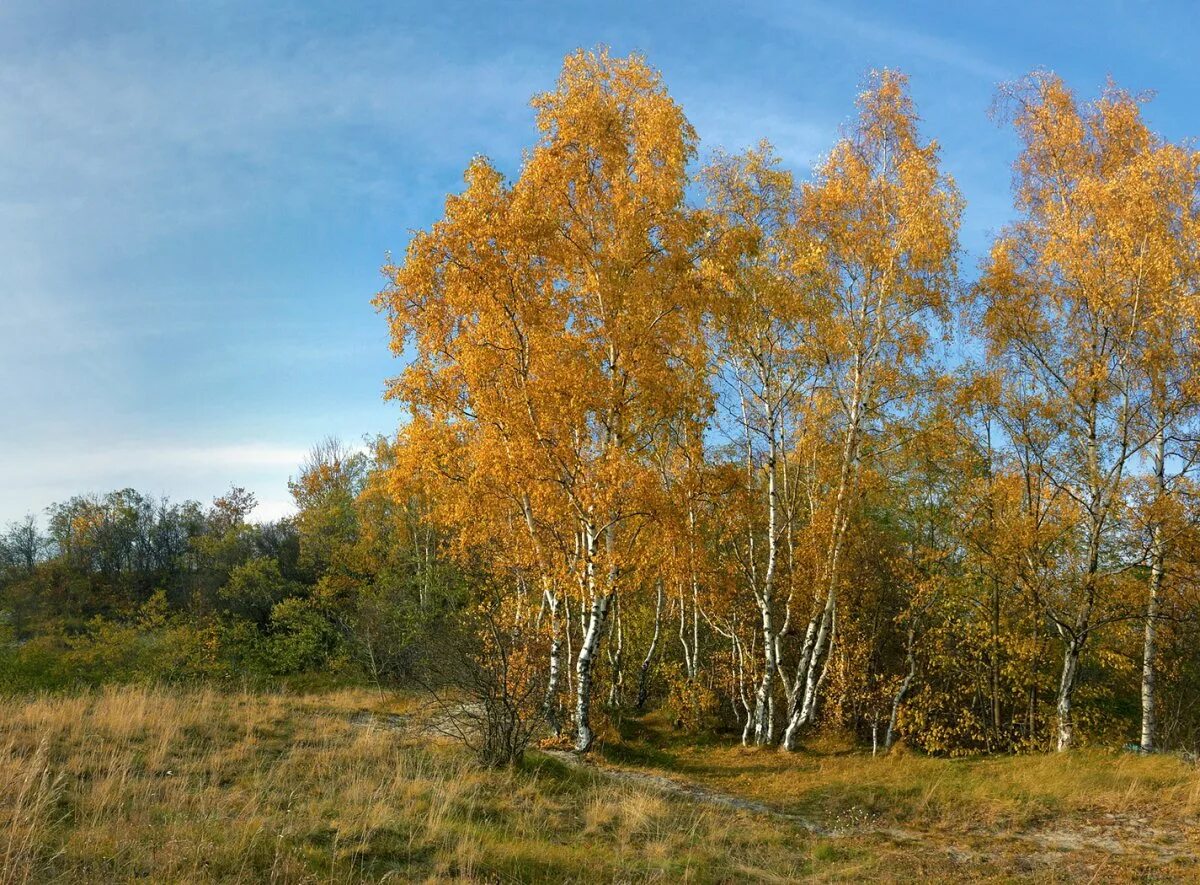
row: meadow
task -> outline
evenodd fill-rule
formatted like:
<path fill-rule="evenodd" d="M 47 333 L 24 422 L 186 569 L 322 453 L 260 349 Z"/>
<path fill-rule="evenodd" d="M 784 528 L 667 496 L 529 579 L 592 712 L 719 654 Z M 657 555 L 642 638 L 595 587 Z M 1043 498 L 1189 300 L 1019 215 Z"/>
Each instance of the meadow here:
<path fill-rule="evenodd" d="M 531 750 L 522 766 L 504 769 L 481 768 L 463 748 L 430 732 L 427 698 L 348 689 L 309 694 L 154 687 L 111 687 L 83 692 L 9 697 L 0 704 L 0 882 L 163 882 L 552 881 L 692 882 L 878 881 L 1189 881 L 1198 876 L 1200 773 L 1182 758 L 1083 750 L 1051 756 L 939 759 L 898 749 L 877 759 L 834 736 L 821 737 L 797 754 L 738 746 L 731 740 L 680 733 L 660 714 L 626 720 L 601 738 L 588 762 L 553 747 Z"/>

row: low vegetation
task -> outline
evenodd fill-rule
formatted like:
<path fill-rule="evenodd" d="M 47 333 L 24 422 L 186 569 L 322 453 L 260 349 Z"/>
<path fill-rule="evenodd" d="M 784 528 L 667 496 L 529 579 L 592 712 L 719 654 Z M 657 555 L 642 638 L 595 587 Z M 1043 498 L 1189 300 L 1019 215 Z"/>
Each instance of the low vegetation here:
<path fill-rule="evenodd" d="M 1063 757 L 945 760 L 906 754 L 876 759 L 832 741 L 795 757 L 764 749 L 695 745 L 657 717 L 626 722 L 625 735 L 602 739 L 598 764 L 565 763 L 552 751 L 530 753 L 522 767 L 482 768 L 456 744 L 429 739 L 424 698 L 397 698 L 354 689 L 315 694 L 189 692 L 133 687 L 5 700 L 0 712 L 0 881 L 40 883 L 57 881 L 288 882 L 346 881 L 779 881 L 1008 879 L 1125 881 L 1194 877 L 1200 836 L 1192 822 L 1200 808 L 1200 776 L 1176 758 L 1081 752 Z M 663 775 L 689 790 L 664 789 Z"/>
<path fill-rule="evenodd" d="M 361 714 L 380 706 L 378 695 L 352 691 L 312 696 L 164 692 L 135 688 L 7 702 L 0 713 L 0 805 L 6 838 L 0 881 L 356 881 L 370 879 L 560 880 L 606 878 L 667 881 L 765 875 L 793 878 L 811 868 L 813 846 L 793 839 L 786 829 L 673 801 L 651 789 L 617 786 L 596 773 L 571 769 L 542 757 L 519 769 L 480 769 L 456 747 L 430 741 L 424 731 L 382 726 Z M 405 714 L 411 705 L 388 703 L 387 712 Z"/>

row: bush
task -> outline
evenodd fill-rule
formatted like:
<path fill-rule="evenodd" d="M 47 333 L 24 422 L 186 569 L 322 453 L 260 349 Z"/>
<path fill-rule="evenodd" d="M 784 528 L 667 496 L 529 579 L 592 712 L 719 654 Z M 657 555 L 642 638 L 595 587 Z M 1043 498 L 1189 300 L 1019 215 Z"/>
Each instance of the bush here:
<path fill-rule="evenodd" d="M 307 599 L 290 598 L 278 603 L 271 609 L 270 632 L 268 643 L 270 671 L 278 675 L 297 673 L 319 668 L 328 664 L 337 646 L 338 636 L 334 627 L 322 611 Z"/>
<path fill-rule="evenodd" d="M 519 765 L 528 746 L 543 721 L 543 704 L 547 688 L 545 662 L 548 651 L 540 641 L 529 641 L 518 626 L 511 626 L 501 609 L 485 605 L 465 612 L 457 624 L 449 626 L 439 652 L 426 671 L 433 677 L 427 684 L 440 708 L 433 726 L 467 745 L 484 765 L 491 767 Z"/>
<path fill-rule="evenodd" d="M 696 732 L 717 727 L 721 710 L 720 699 L 711 687 L 693 679 L 688 679 L 678 664 L 670 664 L 664 669 L 668 688 L 666 707 L 677 725 L 691 732 Z"/>

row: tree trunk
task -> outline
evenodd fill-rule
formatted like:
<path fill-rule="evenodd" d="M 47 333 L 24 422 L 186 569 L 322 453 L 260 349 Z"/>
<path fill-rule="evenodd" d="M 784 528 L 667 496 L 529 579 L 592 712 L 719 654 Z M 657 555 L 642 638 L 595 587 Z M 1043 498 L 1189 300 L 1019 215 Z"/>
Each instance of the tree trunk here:
<path fill-rule="evenodd" d="M 1157 653 L 1156 644 L 1158 628 L 1158 608 L 1159 592 L 1163 582 L 1162 571 L 1158 568 L 1151 573 L 1150 586 L 1150 599 L 1146 604 L 1146 633 L 1142 643 L 1141 674 L 1141 751 L 1145 753 L 1154 752 L 1154 733 L 1157 729 L 1158 725 L 1154 703 L 1154 659 Z"/>
<path fill-rule="evenodd" d="M 823 615 L 819 615 L 809 625 L 795 681 L 789 693 L 788 720 L 781 743 L 782 748 L 790 752 L 797 748 L 798 736 L 803 724 L 801 720 L 804 703 L 804 690 L 811 667 L 816 625 L 819 621 L 823 621 Z"/>
<path fill-rule="evenodd" d="M 1141 739 L 1140 746 L 1145 753 L 1155 750 L 1155 737 L 1157 728 L 1155 671 L 1157 622 L 1163 573 L 1161 561 L 1156 560 L 1152 570 L 1146 616 L 1144 636 L 1143 661 L 1141 691 L 1142 710 Z"/>
<path fill-rule="evenodd" d="M 895 736 L 895 729 L 898 717 L 898 712 L 910 688 L 915 676 L 914 633 L 911 626 L 908 631 L 906 657 L 908 668 L 906 675 L 893 700 L 890 716 L 885 736 L 884 749 L 886 753 L 891 750 Z"/>
<path fill-rule="evenodd" d="M 761 588 L 757 592 L 764 643 L 764 671 L 756 697 L 754 738 L 757 745 L 768 745 L 774 742 L 774 684 L 778 662 L 778 648 L 777 635 L 773 620 L 774 593 L 779 537 L 778 518 L 779 504 L 776 477 L 779 453 L 779 417 L 776 406 L 770 396 L 770 379 L 764 376 L 763 385 L 766 392 L 764 406 L 767 429 L 768 453 L 765 466 L 766 474 L 765 506 L 767 519 L 766 534 L 766 561 Z M 747 481 L 753 483 L 753 474 L 747 454 Z M 753 543 L 750 548 L 753 557 Z"/>
<path fill-rule="evenodd" d="M 608 657 L 612 672 L 608 702 L 610 708 L 619 707 L 623 701 L 623 627 L 619 600 L 614 600 L 614 610 L 611 631 L 616 634 L 615 641 L 610 637 L 608 648 Z"/>
<path fill-rule="evenodd" d="M 1029 696 L 1027 710 L 1027 738 L 1031 746 L 1034 745 L 1036 733 L 1037 691 L 1036 683 L 1031 682 L 1029 688 Z"/>
<path fill-rule="evenodd" d="M 820 674 L 815 684 L 813 691 L 808 695 L 803 712 L 803 722 L 807 724 L 815 721 L 817 706 L 829 673 L 830 665 L 833 659 L 833 651 L 836 638 L 837 618 L 837 610 L 835 605 L 830 615 L 830 627 L 825 645 L 826 651 Z M 845 662 L 844 656 L 842 660 L 843 666 Z"/>
<path fill-rule="evenodd" d="M 1145 753 L 1155 750 L 1156 725 L 1156 684 L 1155 677 L 1157 622 L 1165 569 L 1166 547 L 1163 525 L 1158 521 L 1153 528 L 1151 551 L 1151 577 L 1145 618 L 1141 698 L 1142 703 L 1141 748 Z M 1165 430 L 1160 426 L 1155 438 L 1154 461 L 1154 471 L 1159 497 L 1165 496 Z"/>
<path fill-rule="evenodd" d="M 991 638 L 989 660 L 989 681 L 990 685 L 992 728 L 995 738 L 999 740 L 1002 729 L 1000 686 L 1000 585 L 999 580 L 993 577 L 992 586 Z"/>
<path fill-rule="evenodd" d="M 565 675 L 566 679 L 566 691 L 568 698 L 575 693 L 576 688 L 572 669 L 569 665 L 571 661 L 575 659 L 573 637 L 573 630 L 570 595 L 565 589 L 562 597 L 564 620 L 563 634 L 565 638 L 566 658 L 568 665 Z"/>
<path fill-rule="evenodd" d="M 1001 584 L 995 573 L 993 564 L 991 579 L 991 606 L 989 656 L 989 674 L 992 728 L 995 739 L 999 741 L 1002 730 L 1000 680 Z M 996 521 L 994 509 L 994 475 L 993 471 L 994 459 L 991 422 L 989 414 L 984 410 L 984 425 L 986 437 L 986 455 L 985 466 L 987 481 L 987 520 L 989 535 L 996 538 Z"/>
<path fill-rule="evenodd" d="M 821 620 L 821 615 L 819 614 L 809 621 L 796 670 L 796 674 L 787 692 L 788 698 L 787 720 L 790 724 L 797 714 L 803 700 L 803 688 L 806 681 L 808 669 L 810 665 L 817 628 Z"/>
<path fill-rule="evenodd" d="M 745 714 L 741 739 L 743 746 L 749 746 L 751 729 L 753 719 L 750 706 L 746 692 L 745 679 L 744 652 L 736 633 L 737 625 L 735 620 L 731 626 L 730 634 L 736 666 L 737 696 L 740 700 Z"/>
<path fill-rule="evenodd" d="M 754 740 L 757 745 L 767 745 L 773 742 L 774 731 L 773 700 L 776 667 L 774 635 L 770 605 L 765 603 L 762 607 L 762 626 L 764 641 L 764 671 L 756 696 L 754 719 Z"/>
<path fill-rule="evenodd" d="M 595 659 L 611 599 L 611 594 L 598 594 L 592 603 L 586 633 L 580 649 L 576 667 L 577 682 L 576 701 L 576 721 L 577 733 L 576 748 L 580 753 L 589 750 L 594 740 L 594 734 L 590 727 L 590 705 L 593 687 Z"/>
<path fill-rule="evenodd" d="M 1060 753 L 1070 749 L 1073 743 L 1072 701 L 1077 682 L 1078 664 L 1083 642 L 1082 637 L 1072 636 L 1065 641 L 1064 659 L 1056 710 L 1058 730 L 1057 749 Z"/>
<path fill-rule="evenodd" d="M 1087 460 L 1087 487 L 1089 494 L 1087 513 L 1089 518 L 1087 564 L 1084 579 L 1084 601 L 1081 609 L 1075 618 L 1073 628 L 1068 630 L 1060 623 L 1059 630 L 1065 641 L 1064 660 L 1056 708 L 1058 731 L 1057 751 L 1062 752 L 1072 748 L 1073 741 L 1072 701 L 1077 682 L 1080 654 L 1087 637 L 1096 597 L 1100 562 L 1101 537 L 1105 519 L 1104 487 L 1107 480 L 1102 478 L 1099 457 L 1100 448 L 1098 431 L 1099 393 L 1093 383 L 1088 413 Z M 1113 480 L 1118 483 L 1121 475 L 1118 469 Z"/>
<path fill-rule="evenodd" d="M 561 673 L 562 631 L 558 613 L 559 601 L 556 593 L 547 588 L 545 597 L 549 608 L 551 625 L 551 640 L 549 660 L 549 675 L 543 707 L 543 711 L 548 723 L 556 736 L 562 733 L 562 724 L 559 715 L 558 693 Z"/>
<path fill-rule="evenodd" d="M 689 679 L 694 681 L 697 677 L 700 669 L 699 628 L 700 611 L 699 600 L 699 577 L 697 571 L 697 556 L 695 540 L 696 536 L 696 520 L 694 508 L 689 503 L 689 553 L 690 577 L 692 596 L 692 634 L 691 653 L 689 657 Z"/>
<path fill-rule="evenodd" d="M 653 635 L 647 653 L 640 667 L 638 691 L 636 705 L 637 710 L 643 709 L 648 696 L 648 675 L 660 636 L 663 599 L 663 583 L 659 581 L 657 587 L 657 594 Z"/>
<path fill-rule="evenodd" d="M 793 702 L 791 714 L 781 745 L 784 750 L 792 751 L 796 750 L 800 730 L 815 719 L 817 697 L 824 682 L 832 647 L 832 638 L 836 609 L 835 597 L 831 594 L 816 621 L 817 625 L 816 635 L 811 648 L 804 656 L 803 677 L 798 672 L 796 690 L 798 700 Z M 824 658 L 819 674 L 817 666 L 823 654 Z M 799 690 L 803 680 L 803 693 Z M 809 633 L 813 629 L 810 624 Z"/>
<path fill-rule="evenodd" d="M 686 602 L 682 582 L 679 586 L 679 638 L 683 653 L 685 674 L 689 681 L 694 681 L 696 674 L 696 664 L 692 648 L 689 644 L 686 628 Z"/>

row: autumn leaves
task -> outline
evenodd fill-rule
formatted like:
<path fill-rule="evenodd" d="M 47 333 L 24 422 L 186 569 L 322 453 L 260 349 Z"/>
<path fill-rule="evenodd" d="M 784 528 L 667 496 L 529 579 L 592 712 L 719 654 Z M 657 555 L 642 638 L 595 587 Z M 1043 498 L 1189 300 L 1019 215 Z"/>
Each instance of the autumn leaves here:
<path fill-rule="evenodd" d="M 1063 83 L 1052 75 L 1038 74 L 1003 91 L 1024 147 L 1016 168 L 1016 204 L 1021 216 L 998 236 L 980 281 L 981 330 L 988 340 L 998 385 L 994 409 L 1011 444 L 1013 468 L 1025 481 L 1018 518 L 1022 548 L 1009 579 L 1022 588 L 1061 640 L 1063 661 L 1057 704 L 1059 749 L 1073 742 L 1072 706 L 1081 652 L 1097 626 L 1131 617 L 1129 569 L 1150 568 L 1143 662 L 1143 748 L 1154 747 L 1154 664 L 1158 606 L 1171 536 L 1183 540 L 1183 525 L 1166 526 L 1171 500 L 1189 494 L 1196 404 L 1195 304 L 1200 240 L 1197 209 L 1200 157 L 1192 150 L 1163 142 L 1143 123 L 1138 99 L 1110 85 L 1096 102 L 1081 107 Z"/>
<path fill-rule="evenodd" d="M 705 204 L 688 202 L 698 138 L 647 63 L 600 52 L 569 55 L 555 90 L 534 99 L 539 137 L 512 183 L 482 157 L 467 167 L 465 191 L 447 199 L 444 218 L 414 238 L 378 301 L 390 318 L 394 350 L 414 358 L 388 392 L 411 412 L 399 438 L 394 483 L 425 495 L 456 556 L 486 565 L 513 630 L 546 655 L 546 711 L 555 724 L 569 695 L 577 747 L 591 746 L 597 679 L 620 686 L 624 662 L 614 643 L 642 641 L 652 661 L 666 617 L 678 617 L 685 675 L 740 721 L 746 741 L 791 747 L 825 707 L 855 725 L 921 702 L 913 681 L 925 638 L 946 627 L 947 596 L 979 593 L 981 575 L 1003 604 L 1034 613 L 1019 629 L 1052 628 L 1066 648 L 1059 705 L 1060 743 L 1070 743 L 1072 673 L 1098 616 L 1131 499 L 1132 459 L 1191 415 L 1178 380 L 1190 358 L 1164 318 L 1190 309 L 1196 159 L 1146 133 L 1131 99 L 1113 91 L 1086 113 L 1053 77 L 1037 77 L 1012 92 L 1025 149 L 1018 167 L 1020 220 L 1002 233 L 978 287 L 959 283 L 957 232 L 964 200 L 939 164 L 937 144 L 922 139 L 903 75 L 875 74 L 858 101 L 858 117 L 810 180 L 799 187 L 765 145 L 738 157 L 719 156 L 698 175 Z M 980 476 L 1022 478 L 1012 515 L 1021 543 L 979 550 L 970 535 Z M 931 358 L 931 344 L 962 311 L 991 347 L 987 365 L 952 367 L 957 379 L 986 375 L 990 383 L 955 384 Z M 914 516 L 901 483 L 936 437 L 961 474 Z M 1070 562 L 1047 546 L 1046 498 L 1072 500 Z M 982 620 L 979 667 L 997 667 L 1005 623 Z M 1013 720 L 1025 700 L 993 679 L 994 720 Z M 1164 574 L 1170 532 L 1150 526 Z M 1002 428 L 985 449 L 979 419 Z M 1043 681 L 1045 661 L 1025 662 L 1033 682 Z"/>

